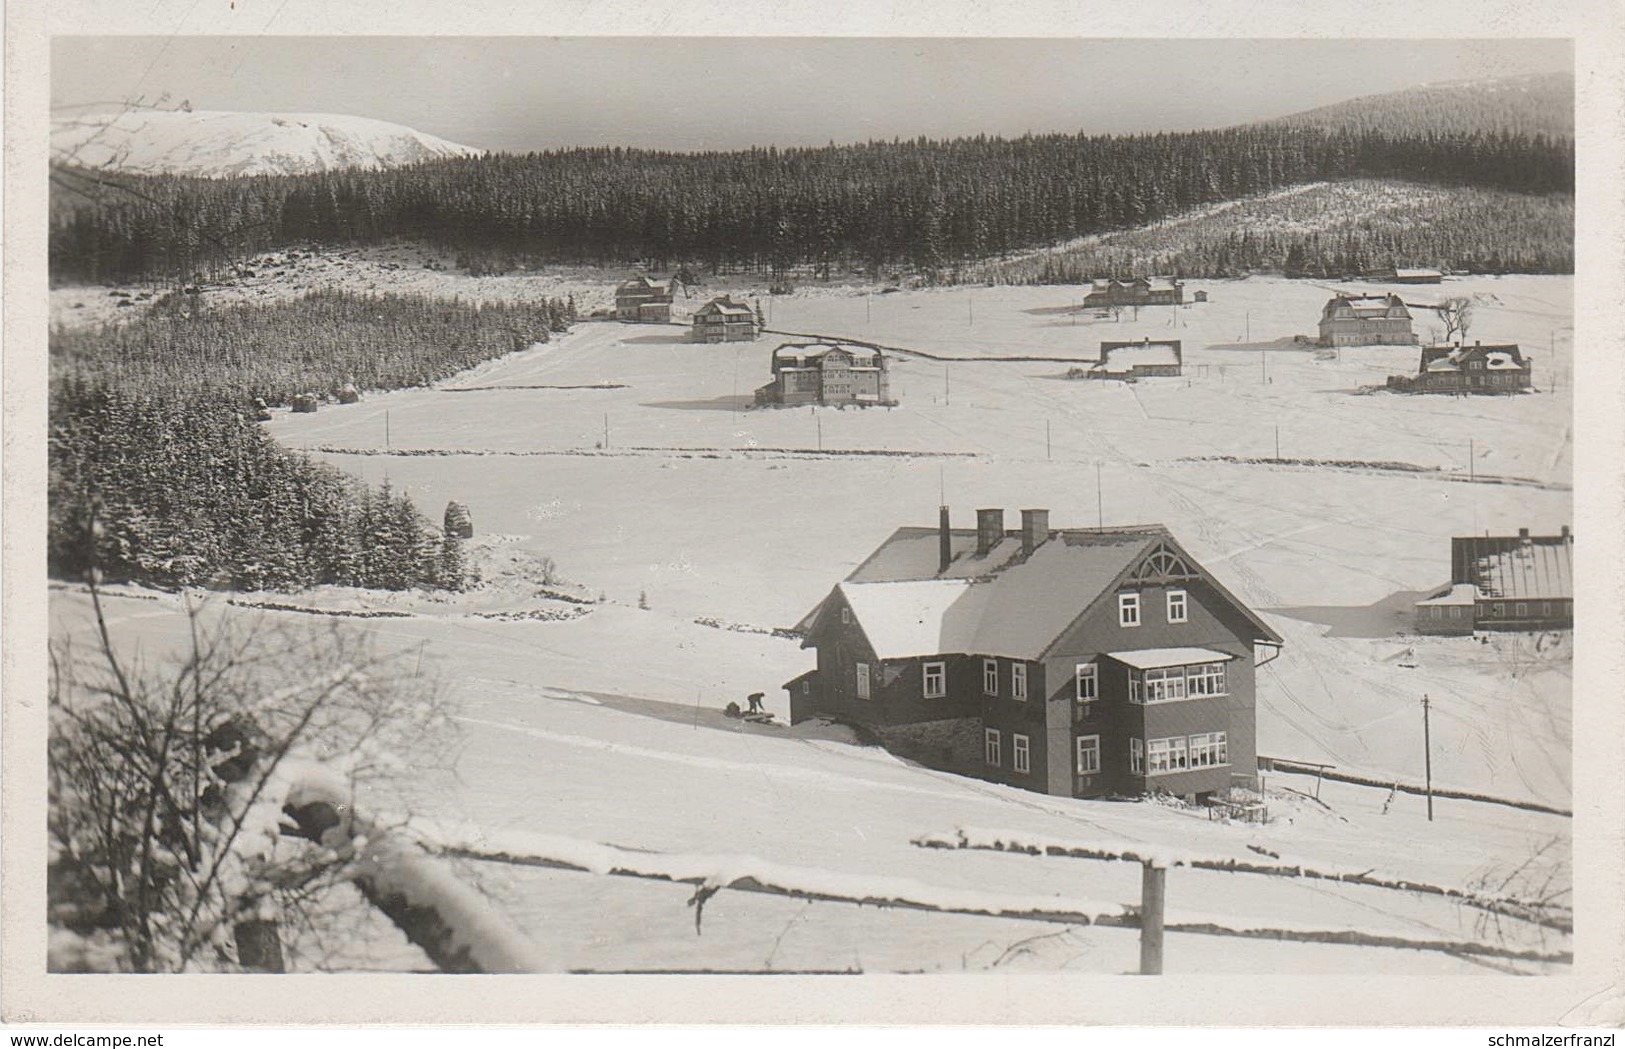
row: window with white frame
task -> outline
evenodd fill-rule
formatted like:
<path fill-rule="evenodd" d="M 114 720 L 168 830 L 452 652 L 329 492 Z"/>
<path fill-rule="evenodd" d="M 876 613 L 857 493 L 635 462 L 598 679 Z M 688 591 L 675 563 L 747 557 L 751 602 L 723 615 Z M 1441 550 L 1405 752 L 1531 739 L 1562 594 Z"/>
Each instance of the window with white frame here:
<path fill-rule="evenodd" d="M 1012 697 L 1017 700 L 1025 701 L 1027 697 L 1027 666 L 1022 663 L 1013 663 L 1011 667 L 1012 677 Z"/>
<path fill-rule="evenodd" d="M 1225 664 L 1221 662 L 1195 665 L 1186 668 L 1187 694 L 1192 697 L 1206 697 L 1226 695 Z"/>
<path fill-rule="evenodd" d="M 925 698 L 940 698 L 946 695 L 945 678 L 945 662 L 930 662 L 923 665 L 923 694 Z"/>
<path fill-rule="evenodd" d="M 1076 744 L 1076 772 L 1081 775 L 1090 775 L 1100 773 L 1100 736 L 1094 735 L 1077 737 Z"/>
<path fill-rule="evenodd" d="M 841 610 L 841 620 L 843 624 L 850 624 L 851 620 L 851 612 L 849 608 L 843 607 Z"/>
<path fill-rule="evenodd" d="M 1157 774 L 1184 771 L 1188 766 L 1188 747 L 1186 737 L 1176 737 L 1148 740 L 1146 744 L 1148 773 L 1153 775 Z"/>
<path fill-rule="evenodd" d="M 1130 701 L 1139 704 L 1166 702 L 1186 698 L 1186 680 L 1185 667 L 1154 668 L 1132 671 L 1130 678 Z"/>
<path fill-rule="evenodd" d="M 1129 759 L 1131 773 L 1137 775 L 1143 775 L 1145 771 L 1145 745 L 1143 740 L 1139 738 L 1130 738 L 1129 743 L 1130 754 Z"/>
<path fill-rule="evenodd" d="M 1075 668 L 1075 696 L 1078 704 L 1086 704 L 1092 702 L 1098 698 L 1098 672 L 1096 663 L 1078 663 Z"/>
<path fill-rule="evenodd" d="M 1188 737 L 1189 766 L 1193 769 L 1228 765 L 1227 740 L 1227 732 L 1211 732 L 1192 735 Z"/>
<path fill-rule="evenodd" d="M 1030 741 L 1027 735 L 1017 733 L 1012 735 L 1013 759 L 1013 770 L 1018 773 L 1030 773 Z"/>
<path fill-rule="evenodd" d="M 1140 595 L 1136 593 L 1122 593 L 1118 595 L 1119 615 L 1120 626 L 1127 627 L 1134 627 L 1140 625 Z"/>
<path fill-rule="evenodd" d="M 860 662 L 855 664 L 856 672 L 856 695 L 859 700 L 871 700 L 871 677 L 869 664 Z"/>
<path fill-rule="evenodd" d="M 995 696 L 999 695 L 998 682 L 999 684 L 998 663 L 996 659 L 983 659 L 984 686 L 984 695 Z"/>
<path fill-rule="evenodd" d="M 1172 623 L 1187 623 L 1187 593 L 1183 590 L 1171 590 L 1166 593 L 1166 604 L 1167 622 Z"/>
<path fill-rule="evenodd" d="M 999 766 L 1002 760 L 1001 749 L 1001 732 L 996 729 L 986 729 L 985 734 L 985 763 L 991 766 Z"/>

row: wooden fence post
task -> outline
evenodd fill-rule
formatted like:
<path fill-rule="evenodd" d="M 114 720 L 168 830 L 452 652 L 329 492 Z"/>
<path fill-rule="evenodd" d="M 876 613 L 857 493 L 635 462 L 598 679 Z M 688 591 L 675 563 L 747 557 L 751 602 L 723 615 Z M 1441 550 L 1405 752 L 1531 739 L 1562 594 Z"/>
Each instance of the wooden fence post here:
<path fill-rule="evenodd" d="M 1148 859 L 1142 865 L 1142 895 L 1140 913 L 1140 975 L 1161 975 L 1163 970 L 1164 916 L 1166 868 Z"/>

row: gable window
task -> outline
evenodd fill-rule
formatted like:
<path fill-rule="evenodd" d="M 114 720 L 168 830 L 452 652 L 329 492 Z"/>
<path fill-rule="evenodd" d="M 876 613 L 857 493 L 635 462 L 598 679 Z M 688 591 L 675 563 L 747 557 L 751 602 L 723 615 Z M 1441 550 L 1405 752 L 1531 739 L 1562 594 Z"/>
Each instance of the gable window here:
<path fill-rule="evenodd" d="M 999 766 L 1002 760 L 1001 751 L 1001 732 L 996 729 L 986 729 L 985 734 L 985 763 L 991 766 Z"/>
<path fill-rule="evenodd" d="M 843 624 L 851 624 L 851 612 L 849 608 L 843 607 L 841 610 L 841 620 Z"/>
<path fill-rule="evenodd" d="M 1187 623 L 1187 592 L 1182 590 L 1169 590 L 1166 595 L 1166 602 L 1167 622 L 1172 623 Z"/>
<path fill-rule="evenodd" d="M 867 663 L 856 663 L 856 694 L 858 699 L 863 700 L 872 699 L 870 667 Z"/>
<path fill-rule="evenodd" d="M 1022 663 L 1013 663 L 1011 668 L 1012 674 L 1012 697 L 1017 700 L 1023 701 L 1027 700 L 1027 666 Z"/>
<path fill-rule="evenodd" d="M 945 678 L 945 663 L 941 662 L 924 663 L 923 672 L 923 694 L 925 698 L 940 698 L 946 695 Z"/>
<path fill-rule="evenodd" d="M 999 685 L 998 663 L 996 659 L 983 659 L 983 672 L 984 678 L 983 687 L 985 695 L 994 696 L 999 695 Z"/>
<path fill-rule="evenodd" d="M 801 690 L 804 695 L 810 695 L 810 687 L 811 683 L 810 680 L 803 680 Z"/>
<path fill-rule="evenodd" d="M 1096 735 L 1076 737 L 1076 772 L 1081 775 L 1088 775 L 1097 774 L 1100 770 L 1100 737 Z"/>
<path fill-rule="evenodd" d="M 1013 748 L 1013 768 L 1016 773 L 1030 773 L 1030 747 L 1029 736 L 1022 734 L 1013 734 L 1012 740 Z"/>
<path fill-rule="evenodd" d="M 1081 704 L 1086 704 L 1098 698 L 1098 675 L 1096 663 L 1081 663 L 1076 665 L 1075 672 L 1075 694 L 1077 702 Z"/>
<path fill-rule="evenodd" d="M 1136 775 L 1143 775 L 1145 770 L 1145 745 L 1143 740 L 1139 738 L 1130 738 L 1129 742 L 1130 756 L 1129 754 L 1130 773 Z"/>
<path fill-rule="evenodd" d="M 1123 593 L 1118 595 L 1119 617 L 1120 627 L 1134 627 L 1140 625 L 1140 595 L 1136 593 Z"/>

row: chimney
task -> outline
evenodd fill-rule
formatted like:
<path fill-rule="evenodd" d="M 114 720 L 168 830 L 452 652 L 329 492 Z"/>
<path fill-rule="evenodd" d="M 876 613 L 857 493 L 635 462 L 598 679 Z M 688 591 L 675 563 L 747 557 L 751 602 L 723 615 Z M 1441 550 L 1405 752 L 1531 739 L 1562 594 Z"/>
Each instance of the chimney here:
<path fill-rule="evenodd" d="M 947 572 L 953 558 L 950 524 L 949 506 L 944 505 L 939 507 L 939 574 Z"/>
<path fill-rule="evenodd" d="M 1049 528 L 1049 511 L 1045 509 L 1022 509 L 1022 550 L 1024 556 L 1030 556 L 1037 547 L 1047 539 Z"/>
<path fill-rule="evenodd" d="M 1567 539 L 1571 537 L 1570 526 L 1565 525 L 1561 527 L 1561 538 Z"/>
<path fill-rule="evenodd" d="M 1003 538 L 1003 520 L 1004 512 L 1002 508 L 984 508 L 977 511 L 978 524 L 977 549 L 978 556 L 984 556 Z"/>
<path fill-rule="evenodd" d="M 1525 541 L 1528 541 L 1530 537 L 1530 531 L 1527 527 L 1519 529 L 1519 538 Z"/>

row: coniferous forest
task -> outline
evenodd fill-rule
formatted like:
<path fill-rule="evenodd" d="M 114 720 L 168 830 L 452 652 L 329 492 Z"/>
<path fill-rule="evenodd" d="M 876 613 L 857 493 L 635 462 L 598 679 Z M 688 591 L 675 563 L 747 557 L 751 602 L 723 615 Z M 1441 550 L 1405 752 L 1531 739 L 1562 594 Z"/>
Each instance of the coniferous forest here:
<path fill-rule="evenodd" d="M 139 319 L 92 329 L 53 331 L 49 419 L 48 568 L 57 577 L 82 578 L 93 568 L 100 578 L 169 587 L 211 585 L 242 589 L 298 590 L 321 583 L 391 589 L 421 586 L 460 588 L 465 580 L 458 540 L 433 528 L 406 498 L 385 487 L 375 491 L 278 444 L 256 424 L 251 397 L 279 405 L 302 393 L 325 397 L 348 385 L 369 389 L 422 385 L 542 340 L 574 320 L 570 304 L 553 300 L 519 306 L 475 306 L 414 298 L 325 291 L 286 303 L 207 308 L 185 293 L 174 292 Z"/>
<path fill-rule="evenodd" d="M 400 169 L 215 180 L 164 176 L 115 176 L 69 168 L 55 171 L 51 221 L 51 271 L 54 281 L 189 280 L 247 254 L 299 243 L 358 245 L 403 238 L 463 252 L 547 262 L 623 263 L 642 259 L 659 270 L 692 263 L 719 271 L 911 267 L 933 274 L 963 262 L 1088 234 L 1137 227 L 1193 208 L 1312 181 L 1383 178 L 1538 195 L 1573 194 L 1573 140 L 1506 132 L 1400 133 L 1257 125 L 1236 129 L 1126 136 L 1047 135 L 688 154 L 604 148 L 443 160 Z"/>

